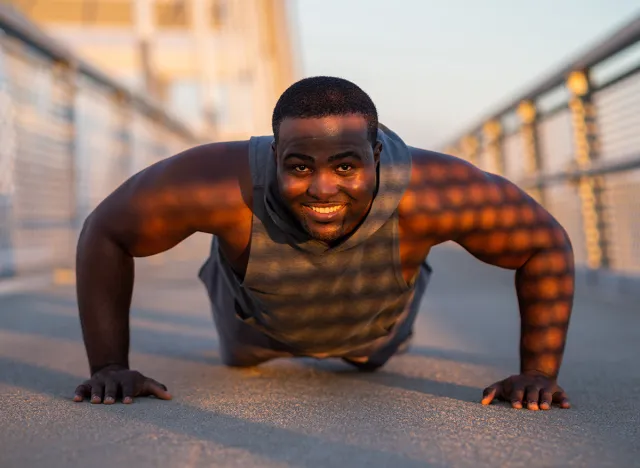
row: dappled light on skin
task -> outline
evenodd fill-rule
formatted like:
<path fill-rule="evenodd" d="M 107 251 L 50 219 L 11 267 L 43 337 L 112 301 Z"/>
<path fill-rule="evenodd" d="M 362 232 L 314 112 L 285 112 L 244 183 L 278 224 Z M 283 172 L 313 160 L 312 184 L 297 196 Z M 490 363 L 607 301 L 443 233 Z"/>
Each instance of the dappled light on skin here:
<path fill-rule="evenodd" d="M 549 369 L 553 369 L 559 366 L 561 358 L 561 354 L 564 348 L 564 343 L 559 343 L 555 350 L 550 350 L 545 353 L 538 353 L 536 358 L 539 362 L 539 366 L 540 370 L 544 372 Z"/>
<path fill-rule="evenodd" d="M 510 239 L 512 243 L 511 248 L 516 251 L 525 251 L 531 247 L 532 243 L 532 232 L 529 230 L 519 229 L 514 231 Z"/>
<path fill-rule="evenodd" d="M 475 222 L 476 218 L 476 211 L 469 209 L 465 209 L 460 213 L 459 220 L 459 227 L 462 232 L 466 231 L 472 228 Z"/>
<path fill-rule="evenodd" d="M 532 241 L 535 245 L 546 246 L 550 246 L 552 241 L 551 234 L 547 229 L 539 228 L 533 231 L 532 236 Z M 556 252 L 555 254 L 556 258 L 562 258 L 564 262 L 564 257 L 560 254 Z M 566 262 L 563 266 L 566 267 Z"/>
<path fill-rule="evenodd" d="M 536 297 L 540 297 L 544 299 L 557 299 L 560 291 L 560 285 L 556 278 L 542 278 L 538 283 L 538 289 L 532 296 Z"/>
<path fill-rule="evenodd" d="M 565 274 L 561 282 L 561 291 L 565 298 L 568 298 L 573 296 L 575 289 L 575 279 L 573 275 Z"/>
<path fill-rule="evenodd" d="M 466 198 L 465 190 L 461 187 L 452 187 L 446 191 L 446 197 L 448 201 L 453 207 L 457 207 L 463 204 Z"/>
<path fill-rule="evenodd" d="M 453 213 L 443 213 L 440 217 L 438 221 L 438 228 L 439 232 L 445 233 L 451 232 L 455 228 L 457 221 L 457 216 Z"/>
<path fill-rule="evenodd" d="M 494 235 L 488 237 L 484 246 L 483 247 L 489 255 L 496 255 L 501 253 L 507 251 L 509 247 L 510 237 L 509 233 L 505 232 L 499 232 Z"/>
<path fill-rule="evenodd" d="M 542 254 L 529 262 L 528 266 L 533 274 L 539 275 L 546 274 L 563 273 L 567 268 L 567 261 L 565 257 L 561 252 L 551 252 L 546 254 Z M 539 236 L 546 241 L 547 237 Z"/>
<path fill-rule="evenodd" d="M 540 353 L 557 352 L 563 344 L 563 331 L 553 326 L 545 327 L 537 331 L 532 331 L 532 332 L 525 341 L 525 346 L 532 352 Z"/>
<path fill-rule="evenodd" d="M 486 230 L 490 230 L 495 226 L 497 221 L 498 213 L 497 209 L 491 206 L 485 208 L 480 211 L 480 227 Z"/>
<path fill-rule="evenodd" d="M 518 210 L 516 206 L 508 205 L 501 208 L 498 221 L 501 228 L 509 228 L 515 225 L 518 221 Z"/>
<path fill-rule="evenodd" d="M 412 178 L 414 182 L 424 180 L 429 180 L 435 183 L 439 183 L 446 179 L 450 178 L 452 176 L 448 172 L 446 166 L 442 164 L 435 163 L 428 166 L 423 166 L 418 168 L 418 170 L 414 171 L 416 177 Z"/>
<path fill-rule="evenodd" d="M 530 334 L 524 332 L 521 353 L 521 364 L 523 369 L 529 368 L 555 375 L 564 351 L 564 340 L 573 299 L 574 281 L 573 255 L 566 233 L 552 216 L 519 188 L 501 177 L 483 172 L 465 162 L 434 153 L 419 151 L 414 161 L 416 174 L 427 174 L 428 178 L 413 177 L 410 189 L 411 203 L 401 205 L 401 220 L 405 234 L 401 245 L 407 265 L 411 263 L 411 257 L 429 249 L 436 244 L 426 245 L 424 239 L 431 239 L 437 243 L 455 240 L 476 258 L 493 265 L 514 270 L 516 274 L 516 288 L 524 330 L 529 326 L 541 327 Z M 408 268 L 407 275 L 416 272 Z"/>
<path fill-rule="evenodd" d="M 501 203 L 503 198 L 503 191 L 507 187 L 503 188 L 499 187 L 495 184 L 488 184 L 485 190 L 486 190 L 487 194 L 486 198 L 487 202 L 492 204 L 497 205 Z"/>
<path fill-rule="evenodd" d="M 471 178 L 471 173 L 473 170 L 472 166 L 461 164 L 453 164 L 451 165 L 444 165 L 444 171 L 446 175 L 443 179 L 449 182 L 461 182 L 468 182 Z M 482 189 L 479 190 L 482 191 Z"/>
<path fill-rule="evenodd" d="M 214 234 L 220 239 L 219 252 L 232 270 L 260 303 L 269 304 L 268 313 L 245 317 L 240 307 L 228 311 L 236 325 L 260 331 L 282 346 L 274 351 L 251 350 L 242 355 L 223 356 L 223 361 L 248 366 L 282 356 L 344 357 L 362 359 L 390 339 L 411 295 L 411 288 L 432 246 L 454 240 L 476 258 L 491 265 L 513 270 L 524 334 L 521 349 L 521 370 L 535 370 L 555 378 L 564 348 L 564 338 L 573 296 L 573 257 L 565 232 L 547 212 L 537 206 L 534 200 L 505 179 L 484 172 L 460 159 L 437 153 L 414 149 L 409 187 L 403 193 L 398 210 L 398 225 L 388 214 L 360 250 L 352 249 L 339 257 L 295 253 L 296 260 L 281 268 L 273 250 L 287 245 L 288 238 L 253 235 L 252 219 L 261 216 L 245 193 L 253 193 L 251 184 L 241 180 L 249 165 L 237 162 L 248 156 L 246 146 L 231 154 L 220 146 L 217 153 L 200 153 L 197 166 L 173 162 L 172 171 L 151 169 L 134 186 L 123 229 L 137 235 L 126 237 L 126 247 L 133 256 L 151 255 L 169 249 L 195 232 Z M 361 138 L 359 159 L 350 155 L 352 165 L 364 168 L 350 179 L 334 172 L 339 165 L 329 161 L 341 145 L 325 140 L 316 154 L 310 141 L 280 142 L 283 161 L 289 154 L 294 162 L 287 175 L 279 174 L 279 195 L 289 212 L 302 208 L 312 200 L 324 197 L 321 201 L 348 204 L 354 209 L 346 225 L 361 221 L 360 214 L 375 222 L 376 211 L 368 213 L 376 175 L 370 143 Z M 325 224 L 316 214 L 315 232 L 325 232 Z M 249 254 L 261 271 L 247 270 Z M 318 275 L 314 265 L 319 265 L 335 274 Z M 331 247 L 338 246 L 353 233 L 349 231 Z M 362 278 L 358 281 L 343 281 L 351 275 Z M 296 153 L 305 147 L 310 156 Z M 169 183 L 162 182 L 164 177 L 172 178 Z"/>
<path fill-rule="evenodd" d="M 560 323 L 565 321 L 569 319 L 571 312 L 570 305 L 566 302 L 557 303 L 550 307 L 550 312 L 549 317 L 552 321 L 556 323 Z"/>

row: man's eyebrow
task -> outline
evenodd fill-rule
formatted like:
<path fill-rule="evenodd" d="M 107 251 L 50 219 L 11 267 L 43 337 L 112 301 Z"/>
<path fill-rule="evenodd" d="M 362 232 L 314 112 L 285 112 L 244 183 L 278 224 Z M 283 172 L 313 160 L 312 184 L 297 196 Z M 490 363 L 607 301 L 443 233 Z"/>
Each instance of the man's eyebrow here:
<path fill-rule="evenodd" d="M 330 156 L 328 159 L 329 162 L 331 162 L 352 157 L 361 161 L 362 161 L 362 157 L 357 153 L 353 151 L 347 151 L 345 152 Z"/>
<path fill-rule="evenodd" d="M 335 161 L 352 157 L 361 161 L 362 161 L 362 157 L 357 153 L 351 150 L 347 151 L 333 155 L 328 158 L 328 162 L 333 162 Z M 283 161 L 286 161 L 290 159 L 298 159 L 309 162 L 315 162 L 315 158 L 301 153 L 289 153 L 284 157 Z"/>
<path fill-rule="evenodd" d="M 298 153 L 289 153 L 284 157 L 283 161 L 287 161 L 289 159 L 298 159 L 309 162 L 313 162 L 316 160 L 312 157 L 304 154 Z"/>

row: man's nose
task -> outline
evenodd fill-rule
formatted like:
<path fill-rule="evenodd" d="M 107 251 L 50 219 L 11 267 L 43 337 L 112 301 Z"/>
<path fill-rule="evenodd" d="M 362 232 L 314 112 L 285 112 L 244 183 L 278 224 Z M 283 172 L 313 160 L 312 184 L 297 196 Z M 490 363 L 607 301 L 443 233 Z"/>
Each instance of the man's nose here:
<path fill-rule="evenodd" d="M 318 171 L 314 176 L 308 188 L 308 194 L 319 200 L 326 200 L 338 193 L 338 185 L 334 174 L 327 171 Z"/>

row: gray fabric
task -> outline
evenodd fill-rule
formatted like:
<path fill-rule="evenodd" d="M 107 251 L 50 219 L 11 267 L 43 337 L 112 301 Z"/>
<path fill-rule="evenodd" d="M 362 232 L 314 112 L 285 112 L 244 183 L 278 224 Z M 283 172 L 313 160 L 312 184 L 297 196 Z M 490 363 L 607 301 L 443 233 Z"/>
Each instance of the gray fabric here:
<path fill-rule="evenodd" d="M 305 356 L 323 354 L 345 357 L 368 356 L 381 365 L 410 334 L 431 270 L 425 262 L 416 278 L 408 285 L 402 276 L 399 255 L 398 222 L 397 206 L 410 180 L 411 156 L 408 148 L 397 135 L 387 130 L 378 132 L 383 145 L 379 170 L 379 186 L 370 212 L 357 231 L 341 244 L 331 248 L 308 237 L 293 221 L 277 194 L 275 161 L 271 149 L 272 137 L 253 137 L 250 143 L 250 159 L 253 182 L 254 210 L 250 255 L 244 280 L 236 276 L 220 251 L 214 237 L 210 258 L 201 269 L 200 276 L 209 293 L 218 330 L 222 334 L 221 343 L 229 362 L 261 361 L 273 357 L 290 355 Z"/>

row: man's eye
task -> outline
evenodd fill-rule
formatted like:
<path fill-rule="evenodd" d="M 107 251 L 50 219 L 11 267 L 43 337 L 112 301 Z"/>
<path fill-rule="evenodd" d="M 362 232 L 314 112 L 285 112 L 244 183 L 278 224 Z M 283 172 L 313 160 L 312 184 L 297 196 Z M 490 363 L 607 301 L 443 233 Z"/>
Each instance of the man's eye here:
<path fill-rule="evenodd" d="M 296 172 L 306 172 L 307 168 L 308 170 L 307 166 L 303 165 L 297 165 L 293 167 Z"/>
<path fill-rule="evenodd" d="M 339 171 L 341 172 L 345 172 L 350 170 L 354 167 L 350 164 L 346 164 L 340 164 L 338 167 Z"/>

